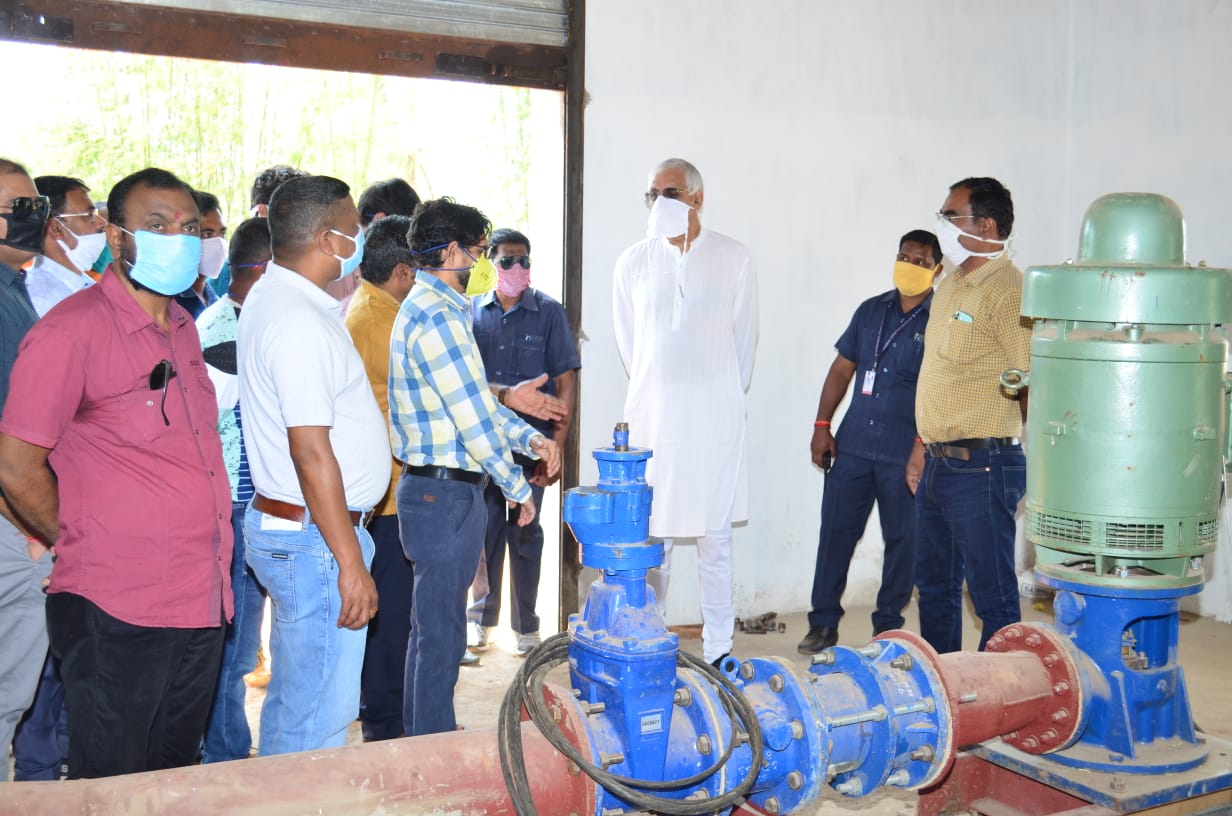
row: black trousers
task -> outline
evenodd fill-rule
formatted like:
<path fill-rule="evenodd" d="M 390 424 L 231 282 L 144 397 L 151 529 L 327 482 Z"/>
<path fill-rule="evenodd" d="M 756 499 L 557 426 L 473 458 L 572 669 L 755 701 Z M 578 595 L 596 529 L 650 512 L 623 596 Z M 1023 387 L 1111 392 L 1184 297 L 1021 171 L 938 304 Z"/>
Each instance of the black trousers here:
<path fill-rule="evenodd" d="M 61 661 L 61 674 L 69 716 L 69 778 L 95 778 L 183 766 L 195 763 L 219 672 L 224 632 L 222 626 L 198 629 L 140 627 L 112 617 L 84 597 L 68 593 L 54 593 L 47 596 L 47 618 L 52 651 Z"/>
<path fill-rule="evenodd" d="M 365 742 L 403 737 L 403 713 L 405 666 L 410 630 L 414 571 L 402 548 L 397 514 L 374 517 L 367 527 L 376 548 L 370 571 L 379 595 L 379 612 L 369 623 L 361 677 L 360 721 Z"/>

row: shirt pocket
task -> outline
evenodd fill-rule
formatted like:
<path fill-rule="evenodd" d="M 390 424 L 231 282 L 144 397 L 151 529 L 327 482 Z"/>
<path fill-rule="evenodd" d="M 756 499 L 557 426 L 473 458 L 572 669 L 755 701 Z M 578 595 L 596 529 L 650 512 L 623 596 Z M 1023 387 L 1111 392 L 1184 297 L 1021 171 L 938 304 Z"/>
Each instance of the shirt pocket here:
<path fill-rule="evenodd" d="M 527 378 L 538 376 L 546 371 L 546 336 L 524 333 L 517 337 L 516 343 L 517 349 L 517 368 L 520 376 Z"/>
<path fill-rule="evenodd" d="M 979 317 L 972 317 L 963 312 L 959 312 L 963 317 L 951 316 L 947 323 L 939 354 L 942 358 L 952 362 L 968 364 L 989 356 L 995 351 L 995 342 L 984 328 L 984 320 Z"/>
<path fill-rule="evenodd" d="M 92 411 L 107 426 L 111 427 L 119 441 L 130 444 L 147 444 L 158 440 L 169 432 L 170 428 L 163 417 L 163 407 L 164 393 L 162 389 L 140 388 L 100 402 Z M 168 392 L 179 384 L 174 380 L 168 384 Z M 177 394 L 167 394 L 167 398 L 178 398 Z"/>

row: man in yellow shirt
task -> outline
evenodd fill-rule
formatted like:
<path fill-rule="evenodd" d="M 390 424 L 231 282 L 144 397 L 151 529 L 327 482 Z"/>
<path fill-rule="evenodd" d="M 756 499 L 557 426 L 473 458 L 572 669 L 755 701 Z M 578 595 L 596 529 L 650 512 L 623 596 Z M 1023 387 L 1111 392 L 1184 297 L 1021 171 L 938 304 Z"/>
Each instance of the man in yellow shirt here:
<path fill-rule="evenodd" d="M 924 354 L 917 385 L 916 424 L 920 438 L 907 469 L 908 487 L 916 492 L 917 556 L 915 568 L 922 636 L 940 653 L 962 649 L 962 585 L 964 577 L 975 611 L 982 621 L 980 650 L 995 631 L 1020 620 L 1019 593 L 1014 569 L 1015 511 L 1025 491 L 1025 456 L 1019 439 L 1027 408 L 1027 391 L 1021 391 L 1017 402 L 1000 387 L 999 376 L 1008 368 L 1029 369 L 1030 327 L 1019 317 L 1023 276 L 1006 254 L 1015 215 L 1010 192 L 994 178 L 967 178 L 953 185 L 938 215 L 937 232 L 942 250 L 955 268 L 936 288 L 925 333 Z"/>

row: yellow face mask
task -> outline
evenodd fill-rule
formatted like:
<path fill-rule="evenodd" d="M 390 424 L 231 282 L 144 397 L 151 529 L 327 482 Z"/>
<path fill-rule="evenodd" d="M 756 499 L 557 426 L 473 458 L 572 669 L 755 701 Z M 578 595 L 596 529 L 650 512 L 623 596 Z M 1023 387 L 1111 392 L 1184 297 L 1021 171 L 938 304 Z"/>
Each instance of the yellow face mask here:
<path fill-rule="evenodd" d="M 497 280 L 497 271 L 485 253 L 477 259 L 470 269 L 470 275 L 465 294 L 469 296 L 475 296 L 485 294 L 495 287 Z"/>
<path fill-rule="evenodd" d="M 936 273 L 936 268 L 924 268 L 909 262 L 901 261 L 896 261 L 894 266 L 893 279 L 896 289 L 905 296 L 910 297 L 921 294 L 931 287 Z"/>

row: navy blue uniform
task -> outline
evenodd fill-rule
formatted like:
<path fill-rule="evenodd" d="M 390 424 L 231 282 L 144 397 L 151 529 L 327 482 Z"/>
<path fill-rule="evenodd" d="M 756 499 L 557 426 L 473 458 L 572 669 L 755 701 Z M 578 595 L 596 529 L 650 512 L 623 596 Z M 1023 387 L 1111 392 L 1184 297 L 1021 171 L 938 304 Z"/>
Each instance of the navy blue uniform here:
<path fill-rule="evenodd" d="M 556 396 L 555 377 L 580 367 L 580 357 L 562 305 L 544 293 L 528 287 L 509 311 L 505 312 L 494 291 L 471 299 L 474 335 L 490 383 L 510 385 L 547 373 L 550 379 L 540 390 Z M 508 521 L 508 506 L 499 488 L 491 482 L 484 491 L 488 514 L 484 551 L 473 588 L 474 602 L 468 610 L 468 620 L 489 627 L 497 624 L 501 602 L 501 585 L 506 543 L 511 557 L 511 627 L 519 634 L 537 633 L 540 621 L 535 612 L 544 537 L 540 517 L 544 488 L 531 484 L 536 516 L 525 528 Z M 553 422 L 524 415 L 519 416 L 550 439 L 553 435 Z M 538 463 L 516 452 L 513 458 L 529 477 Z"/>
<path fill-rule="evenodd" d="M 825 482 L 809 625 L 837 627 L 844 610 L 840 602 L 846 586 L 849 563 L 876 501 L 885 544 L 881 585 L 872 619 L 874 633 L 902 627 L 902 610 L 910 599 L 913 582 L 914 550 L 914 502 L 905 482 L 905 469 L 915 440 L 915 390 L 923 354 L 923 341 L 932 295 L 911 311 L 903 313 L 896 289 L 862 302 L 835 348 L 841 356 L 855 363 L 850 405 L 836 435 L 837 456 Z"/>

